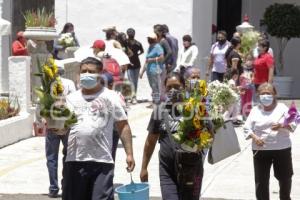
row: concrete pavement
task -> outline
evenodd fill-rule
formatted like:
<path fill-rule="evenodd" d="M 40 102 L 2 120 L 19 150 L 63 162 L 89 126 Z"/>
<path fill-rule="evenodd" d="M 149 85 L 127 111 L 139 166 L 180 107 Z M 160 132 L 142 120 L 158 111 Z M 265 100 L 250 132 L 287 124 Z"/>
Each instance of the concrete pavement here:
<path fill-rule="evenodd" d="M 0 199 L 11 200 L 27 199 L 32 200 L 37 199 L 42 200 L 49 198 L 45 195 L 48 191 L 48 175 L 47 173 L 44 146 L 44 137 L 34 137 L 0 149 Z M 208 200 L 218 199 L 229 200 L 246 200 L 255 199 L 254 190 L 254 181 L 252 157 L 250 141 L 244 140 L 241 128 L 236 128 L 242 150 L 239 154 L 233 156 L 219 163 L 212 165 L 205 163 L 204 167 L 205 171 L 202 190 L 202 198 Z M 135 182 L 139 182 L 139 175 L 141 164 L 144 143 L 147 135 L 146 127 L 150 116 L 151 110 L 146 108 L 147 103 L 131 106 L 129 113 L 129 119 L 134 137 L 133 139 L 136 164 L 136 168 L 132 175 Z M 296 189 L 300 186 L 300 131 L 299 127 L 291 137 L 293 141 L 293 154 L 294 172 L 292 194 L 292 199 L 300 199 L 300 191 Z M 153 199 L 160 199 L 160 192 L 158 170 L 158 156 L 159 145 L 157 145 L 149 166 L 150 197 L 158 197 Z M 115 178 L 114 180 L 116 185 L 122 184 L 126 184 L 130 182 L 130 176 L 126 171 L 125 154 L 121 144 L 120 144 L 117 152 Z M 271 199 L 278 199 L 278 185 L 275 178 L 271 177 L 270 191 L 271 195 Z M 287 106 L 291 103 L 287 101 Z M 61 162 L 59 169 L 61 172 Z M 299 108 L 299 102 L 297 102 Z"/>

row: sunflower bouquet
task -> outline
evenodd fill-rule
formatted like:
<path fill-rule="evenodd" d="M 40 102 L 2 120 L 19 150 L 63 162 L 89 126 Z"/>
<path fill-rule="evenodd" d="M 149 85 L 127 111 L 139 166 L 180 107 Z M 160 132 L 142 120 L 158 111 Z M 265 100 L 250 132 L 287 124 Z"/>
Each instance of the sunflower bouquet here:
<path fill-rule="evenodd" d="M 62 129 L 71 125 L 72 124 L 77 122 L 77 119 L 74 113 L 69 110 L 65 105 L 63 93 L 63 86 L 60 78 L 58 75 L 58 68 L 55 63 L 53 58 L 49 58 L 42 65 L 38 59 L 38 72 L 34 75 L 41 78 L 41 84 L 42 84 L 41 88 L 36 88 L 35 91 L 39 99 L 40 107 L 40 115 L 46 119 L 48 124 L 48 128 L 53 128 Z M 60 121 L 58 128 L 52 121 Z"/>
<path fill-rule="evenodd" d="M 179 111 L 183 117 L 179 123 L 179 127 L 176 133 L 172 135 L 174 140 L 181 145 L 181 147 L 187 150 L 192 151 L 200 151 L 206 148 L 210 147 L 213 141 L 213 128 L 210 120 L 207 103 L 207 98 L 208 92 L 205 80 L 200 80 L 195 82 L 191 85 L 189 81 L 189 89 L 190 87 L 189 96 L 184 98 L 182 105 L 178 106 Z"/>

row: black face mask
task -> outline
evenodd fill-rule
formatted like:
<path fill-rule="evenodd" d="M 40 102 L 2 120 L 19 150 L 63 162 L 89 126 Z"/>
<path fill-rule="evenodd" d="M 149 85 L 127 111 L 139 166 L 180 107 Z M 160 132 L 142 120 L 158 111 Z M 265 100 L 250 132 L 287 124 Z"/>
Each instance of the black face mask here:
<path fill-rule="evenodd" d="M 221 46 L 222 45 L 226 43 L 226 40 L 218 40 L 218 42 Z"/>
<path fill-rule="evenodd" d="M 167 93 L 167 97 L 169 98 L 167 98 L 169 103 L 178 102 L 180 102 L 182 99 L 182 95 L 180 91 L 180 90 L 174 88 L 170 89 Z"/>

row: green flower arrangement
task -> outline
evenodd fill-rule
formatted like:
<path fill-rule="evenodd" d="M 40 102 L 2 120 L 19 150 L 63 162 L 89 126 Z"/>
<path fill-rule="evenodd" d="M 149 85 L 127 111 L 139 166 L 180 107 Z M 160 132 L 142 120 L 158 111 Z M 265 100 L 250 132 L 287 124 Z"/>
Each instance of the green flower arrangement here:
<path fill-rule="evenodd" d="M 243 33 L 243 34 L 241 38 L 241 45 L 240 52 L 241 52 L 243 56 L 248 56 L 246 55 L 252 54 L 254 48 L 255 48 L 259 38 L 260 34 L 259 32 L 255 31 L 250 31 Z"/>
<path fill-rule="evenodd" d="M 46 119 L 59 120 L 64 122 L 64 128 L 66 128 L 73 124 L 77 122 L 77 119 L 74 112 L 71 112 L 65 105 L 63 94 L 63 86 L 59 76 L 58 75 L 58 69 L 55 63 L 53 58 L 48 58 L 45 63 L 41 64 L 38 59 L 38 72 L 34 75 L 41 78 L 42 88 L 36 88 L 35 91 L 39 99 L 40 106 L 41 110 L 40 111 L 40 115 Z"/>

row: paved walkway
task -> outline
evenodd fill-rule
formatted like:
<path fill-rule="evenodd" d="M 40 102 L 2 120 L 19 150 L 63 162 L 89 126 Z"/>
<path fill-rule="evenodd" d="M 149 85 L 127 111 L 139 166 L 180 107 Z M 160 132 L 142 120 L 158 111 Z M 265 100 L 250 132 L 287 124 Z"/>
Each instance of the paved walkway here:
<path fill-rule="evenodd" d="M 44 137 L 34 137 L 0 149 L 0 199 L 7 200 L 32 200 L 37 199 L 42 200 L 49 198 L 45 195 L 48 191 L 48 176 L 46 166 L 44 147 Z M 246 200 L 255 199 L 254 194 L 254 180 L 252 158 L 250 141 L 244 140 L 241 128 L 236 128 L 242 150 L 240 153 L 214 165 L 204 163 L 205 173 L 203 182 L 202 197 L 206 200 L 220 199 L 227 200 Z M 141 165 L 144 142 L 147 135 L 146 128 L 150 116 L 151 110 L 146 108 L 147 103 L 142 103 L 131 107 L 129 111 L 129 119 L 134 137 L 133 139 L 136 164 L 136 168 L 133 174 L 134 181 L 139 182 L 139 174 Z M 294 170 L 295 174 L 293 178 L 292 199 L 300 199 L 300 192 L 297 187 L 300 185 L 300 128 L 291 136 L 293 143 L 293 156 Z M 153 199 L 160 199 L 160 192 L 158 170 L 158 153 L 159 145 L 157 145 L 151 161 L 149 165 L 149 182 L 151 186 L 150 193 L 151 197 L 158 197 Z M 120 144 L 117 152 L 115 178 L 114 180 L 116 185 L 130 183 L 130 177 L 126 171 L 125 154 L 121 144 Z M 278 199 L 278 186 L 276 181 L 272 176 L 270 189 L 271 199 Z"/>

